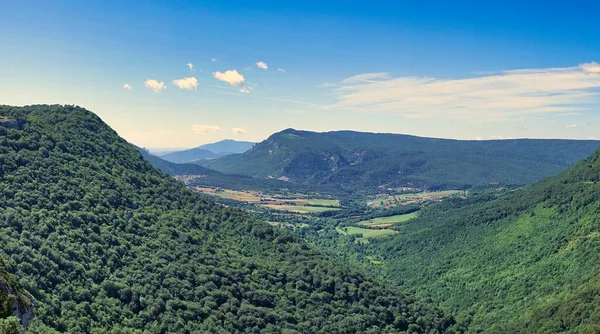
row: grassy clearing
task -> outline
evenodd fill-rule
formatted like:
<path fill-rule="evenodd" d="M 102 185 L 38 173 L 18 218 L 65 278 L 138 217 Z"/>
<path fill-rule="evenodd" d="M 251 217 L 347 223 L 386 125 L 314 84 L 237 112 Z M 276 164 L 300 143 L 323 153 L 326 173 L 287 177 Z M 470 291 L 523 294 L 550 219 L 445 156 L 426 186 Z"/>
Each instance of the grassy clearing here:
<path fill-rule="evenodd" d="M 291 205 L 269 204 L 264 204 L 260 206 L 272 209 L 292 212 L 305 214 L 306 213 L 316 213 L 335 210 L 340 210 L 340 208 L 326 207 L 301 206 Z"/>
<path fill-rule="evenodd" d="M 305 223 L 298 224 L 294 224 L 277 222 L 266 222 L 270 225 L 275 227 L 284 228 L 286 227 L 290 228 L 294 230 L 308 227 L 309 225 Z"/>
<path fill-rule="evenodd" d="M 380 217 L 372 219 L 359 222 L 358 225 L 365 226 L 372 226 L 370 227 L 379 226 L 386 224 L 392 225 L 395 224 L 405 222 L 416 217 L 417 216 L 416 212 L 414 213 L 404 214 L 385 217 Z"/>
<path fill-rule="evenodd" d="M 373 238 L 389 236 L 398 234 L 399 232 L 393 230 L 383 229 L 367 229 L 358 227 L 350 226 L 340 227 L 336 228 L 337 232 L 343 235 L 361 235 L 362 237 L 355 240 L 356 243 L 368 243 L 368 239 Z"/>
<path fill-rule="evenodd" d="M 314 205 L 318 205 L 332 207 L 338 207 L 340 206 L 340 202 L 339 200 L 327 199 L 307 199 L 307 201 Z"/>

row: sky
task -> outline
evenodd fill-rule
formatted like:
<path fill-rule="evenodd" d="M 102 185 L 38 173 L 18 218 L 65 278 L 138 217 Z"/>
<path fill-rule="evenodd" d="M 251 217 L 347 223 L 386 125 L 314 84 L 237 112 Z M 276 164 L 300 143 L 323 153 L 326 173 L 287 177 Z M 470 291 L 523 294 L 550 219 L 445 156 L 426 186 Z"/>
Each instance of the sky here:
<path fill-rule="evenodd" d="M 0 0 L 0 104 L 25 105 L 45 103 L 78 105 L 93 111 L 128 141 L 147 148 L 187 148 L 227 138 L 259 142 L 275 132 L 288 128 L 318 131 L 347 130 L 410 134 L 419 136 L 462 139 L 549 138 L 600 139 L 600 1 L 448 1 L 309 1 L 92 1 L 16 1 Z"/>

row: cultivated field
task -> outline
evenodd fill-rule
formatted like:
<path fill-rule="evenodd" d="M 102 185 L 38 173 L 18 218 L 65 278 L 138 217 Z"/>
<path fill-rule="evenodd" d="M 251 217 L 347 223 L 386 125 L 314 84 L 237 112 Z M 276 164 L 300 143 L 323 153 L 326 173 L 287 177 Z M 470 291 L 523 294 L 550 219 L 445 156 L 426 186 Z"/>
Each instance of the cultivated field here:
<path fill-rule="evenodd" d="M 412 213 L 385 217 L 380 217 L 372 219 L 359 222 L 358 225 L 370 227 L 371 228 L 388 227 L 394 224 L 405 222 L 416 217 L 416 212 Z"/>
<path fill-rule="evenodd" d="M 367 205 L 375 207 L 390 207 L 400 205 L 421 204 L 425 202 L 439 201 L 443 199 L 451 196 L 457 194 L 463 193 L 463 191 L 457 190 L 444 190 L 446 191 L 430 192 L 410 193 L 402 194 L 381 196 L 369 201 L 368 201 Z"/>
<path fill-rule="evenodd" d="M 340 201 L 336 199 L 328 199 L 310 198 L 303 194 L 297 194 L 286 196 L 275 194 L 266 194 L 261 192 L 249 190 L 247 191 L 240 191 L 227 189 L 207 187 L 194 187 L 196 191 L 209 195 L 241 202 L 256 204 L 264 208 L 286 211 L 305 214 L 306 213 L 315 213 L 340 209 Z"/>

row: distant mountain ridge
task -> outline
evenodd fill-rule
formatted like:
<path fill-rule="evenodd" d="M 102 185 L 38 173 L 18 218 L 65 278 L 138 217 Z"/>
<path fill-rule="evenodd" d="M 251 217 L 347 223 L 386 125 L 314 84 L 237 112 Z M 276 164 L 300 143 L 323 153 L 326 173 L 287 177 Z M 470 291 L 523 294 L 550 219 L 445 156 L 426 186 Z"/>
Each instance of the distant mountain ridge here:
<path fill-rule="evenodd" d="M 243 174 L 259 178 L 286 178 L 292 182 L 314 184 L 337 184 L 353 190 L 370 189 L 381 187 L 413 186 L 433 189 L 452 188 L 465 188 L 473 185 L 494 182 L 510 184 L 527 184 L 560 172 L 587 156 L 600 146 L 600 141 L 584 140 L 561 140 L 527 139 L 474 141 L 428 138 L 397 134 L 385 134 L 339 131 L 321 133 L 288 129 L 271 136 L 247 152 L 201 162 L 205 166 L 227 173 Z"/>
<path fill-rule="evenodd" d="M 184 163 L 195 162 L 207 159 L 212 159 L 232 154 L 243 153 L 252 147 L 256 143 L 231 140 L 232 139 L 228 139 L 217 142 L 203 145 L 198 147 L 189 149 L 172 152 L 159 156 L 164 160 L 175 163 Z"/>

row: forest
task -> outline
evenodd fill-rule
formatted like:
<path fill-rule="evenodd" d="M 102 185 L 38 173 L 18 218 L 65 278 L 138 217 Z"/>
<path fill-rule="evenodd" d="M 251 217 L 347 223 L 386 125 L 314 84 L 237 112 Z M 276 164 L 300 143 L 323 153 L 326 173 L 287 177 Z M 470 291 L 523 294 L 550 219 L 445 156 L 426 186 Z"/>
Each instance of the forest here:
<path fill-rule="evenodd" d="M 597 333 L 600 329 L 598 322 L 598 306 L 600 266 L 600 149 L 569 170 L 540 182 L 518 189 L 479 189 L 466 198 L 456 197 L 421 208 L 417 217 L 393 228 L 400 232 L 397 236 L 373 240 L 365 246 L 333 238 L 322 238 L 313 233 L 311 238 L 333 254 L 375 272 L 421 298 L 434 300 L 445 310 L 457 316 L 458 321 L 467 324 L 470 332 L 504 333 Z M 369 259 L 377 259 L 378 265 L 372 266 Z"/>
<path fill-rule="evenodd" d="M 4 259 L 6 272 L 14 275 L 22 288 L 36 298 L 35 316 L 28 333 L 307 333 L 428 333 L 459 332 L 465 329 L 450 316 L 428 301 L 419 300 L 395 287 L 380 282 L 331 258 L 287 231 L 276 229 L 241 210 L 225 207 L 192 192 L 145 161 L 140 153 L 90 111 L 75 106 L 39 105 L 23 107 L 0 106 L 0 115 L 9 120 L 18 120 L 0 128 L 0 256 Z"/>

